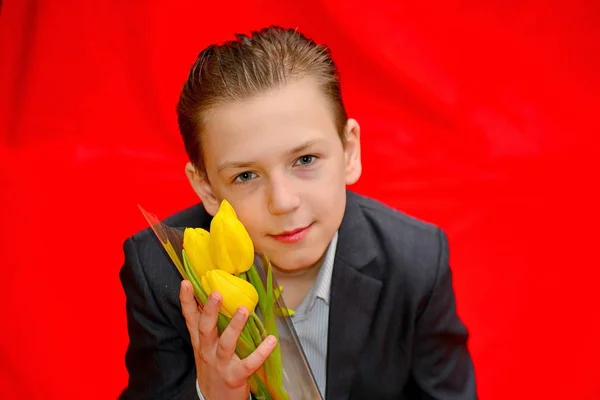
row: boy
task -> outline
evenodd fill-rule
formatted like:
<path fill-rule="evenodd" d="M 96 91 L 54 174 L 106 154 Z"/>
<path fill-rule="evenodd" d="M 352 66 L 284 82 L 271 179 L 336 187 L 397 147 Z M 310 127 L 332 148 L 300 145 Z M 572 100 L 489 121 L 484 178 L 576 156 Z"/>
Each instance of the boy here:
<path fill-rule="evenodd" d="M 338 73 L 328 51 L 293 30 L 271 27 L 220 46 L 212 45 L 201 52 L 183 88 L 177 110 L 180 129 L 190 161 L 184 170 L 202 203 L 165 220 L 169 226 L 197 226 L 207 228 L 222 199 L 229 200 L 257 248 L 271 259 L 287 306 L 296 310 L 293 321 L 320 390 L 326 400 L 365 399 L 476 399 L 474 371 L 467 347 L 467 331 L 456 314 L 445 234 L 437 228 L 404 215 L 381 204 L 348 191 L 345 186 L 355 183 L 361 175 L 359 123 L 348 118 L 342 101 Z M 275 342 L 268 339 L 244 361 L 234 356 L 234 345 L 249 313 L 242 307 L 219 338 L 216 332 L 216 317 L 222 297 L 213 293 L 203 312 L 198 311 L 189 282 L 183 281 L 151 232 L 147 229 L 124 242 L 125 262 L 120 275 L 126 295 L 130 343 L 125 357 L 130 379 L 121 399 L 174 399 L 241 400 L 249 398 L 247 379 L 273 350 Z"/>

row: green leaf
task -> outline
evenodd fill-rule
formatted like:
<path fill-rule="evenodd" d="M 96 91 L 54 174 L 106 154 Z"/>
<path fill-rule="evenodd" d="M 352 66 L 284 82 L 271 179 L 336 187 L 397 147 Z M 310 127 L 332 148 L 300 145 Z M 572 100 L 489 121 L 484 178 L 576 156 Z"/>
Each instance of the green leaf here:
<path fill-rule="evenodd" d="M 283 291 L 283 285 L 282 287 L 281 285 L 276 288 L 275 287 L 274 293 L 276 301 L 281 295 Z"/>
<path fill-rule="evenodd" d="M 290 316 L 293 316 L 295 313 L 295 311 L 291 309 L 279 307 L 274 310 L 275 315 L 282 318 Z"/>

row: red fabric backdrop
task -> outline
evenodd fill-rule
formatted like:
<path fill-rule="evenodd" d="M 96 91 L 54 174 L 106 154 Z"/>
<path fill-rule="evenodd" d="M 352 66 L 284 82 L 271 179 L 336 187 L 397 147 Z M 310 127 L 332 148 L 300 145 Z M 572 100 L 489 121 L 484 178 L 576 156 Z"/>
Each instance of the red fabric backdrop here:
<path fill-rule="evenodd" d="M 355 190 L 442 226 L 449 234 L 459 311 L 472 333 L 471 345 L 482 399 L 600 399 L 598 282 L 596 173 L 600 71 L 600 3 L 592 1 L 371 1 L 361 4 L 338 0 L 204 2 L 200 1 L 80 1 L 4 0 L 0 20 L 0 188 L 2 270 L 0 296 L 0 392 L 5 399 L 114 399 L 127 381 L 123 358 L 127 342 L 123 295 L 117 275 L 122 262 L 121 244 L 125 237 L 146 226 L 136 206 L 137 202 L 162 217 L 197 201 L 183 176 L 185 156 L 177 131 L 174 108 L 180 87 L 195 56 L 206 44 L 271 23 L 293 26 L 330 45 L 340 67 L 347 106 L 363 127 L 364 175 Z"/>

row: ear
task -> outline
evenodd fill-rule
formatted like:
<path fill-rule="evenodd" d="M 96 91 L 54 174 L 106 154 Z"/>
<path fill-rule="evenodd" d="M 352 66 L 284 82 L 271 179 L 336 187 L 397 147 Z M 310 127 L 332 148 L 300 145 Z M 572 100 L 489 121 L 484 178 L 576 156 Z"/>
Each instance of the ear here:
<path fill-rule="evenodd" d="M 351 185 L 357 182 L 362 173 L 361 151 L 360 144 L 360 127 L 357 121 L 353 119 L 348 119 L 344 133 L 345 137 L 344 149 L 345 157 L 345 168 L 346 184 Z"/>
<path fill-rule="evenodd" d="M 193 189 L 199 197 L 208 213 L 213 216 L 216 214 L 219 206 L 219 202 L 213 191 L 209 181 L 204 173 L 198 171 L 194 165 L 190 162 L 188 162 L 185 167 L 185 173 Z"/>

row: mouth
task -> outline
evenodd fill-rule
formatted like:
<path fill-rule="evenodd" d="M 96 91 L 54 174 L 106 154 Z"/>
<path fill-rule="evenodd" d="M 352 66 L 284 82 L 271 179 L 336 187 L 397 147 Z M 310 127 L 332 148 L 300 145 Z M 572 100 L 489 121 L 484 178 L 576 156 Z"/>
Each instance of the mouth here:
<path fill-rule="evenodd" d="M 274 239 L 284 243 L 294 243 L 299 241 L 303 239 L 308 233 L 312 225 L 312 223 L 304 227 L 282 232 L 275 235 L 270 235 Z"/>

